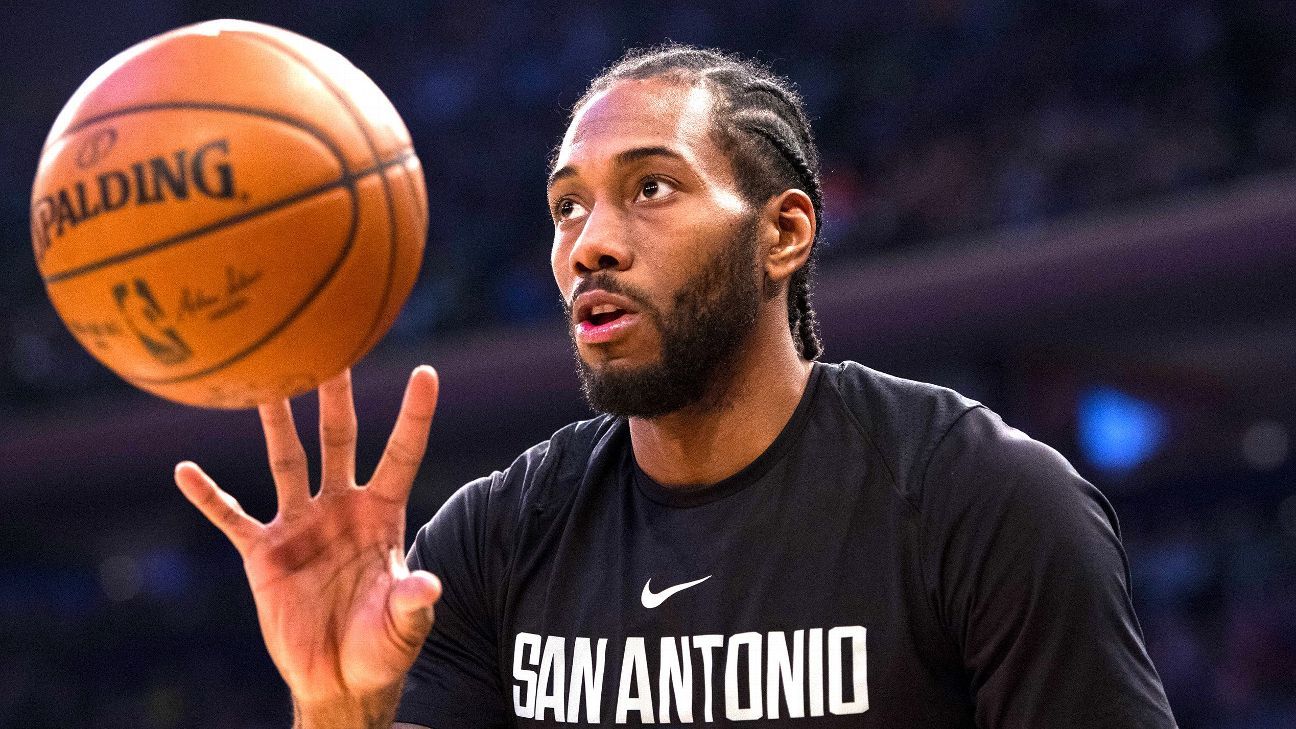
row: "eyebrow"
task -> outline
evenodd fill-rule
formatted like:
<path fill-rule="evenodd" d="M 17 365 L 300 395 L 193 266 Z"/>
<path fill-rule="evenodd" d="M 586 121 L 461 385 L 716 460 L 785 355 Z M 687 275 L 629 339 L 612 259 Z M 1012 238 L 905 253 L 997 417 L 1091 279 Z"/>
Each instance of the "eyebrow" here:
<path fill-rule="evenodd" d="M 649 157 L 666 157 L 685 162 L 684 156 L 671 148 L 663 146 L 643 146 L 622 151 L 614 157 L 614 163 L 618 166 L 624 166 Z M 552 188 L 558 181 L 575 176 L 577 172 L 575 168 L 570 165 L 566 165 L 550 173 L 547 183 L 547 188 Z"/>

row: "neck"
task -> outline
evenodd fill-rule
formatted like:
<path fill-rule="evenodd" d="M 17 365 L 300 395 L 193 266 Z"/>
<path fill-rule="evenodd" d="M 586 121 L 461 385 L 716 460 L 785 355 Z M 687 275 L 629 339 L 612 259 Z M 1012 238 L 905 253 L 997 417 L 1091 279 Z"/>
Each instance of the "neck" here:
<path fill-rule="evenodd" d="M 763 312 L 756 329 L 730 368 L 730 376 L 718 382 L 703 401 L 653 419 L 631 418 L 629 422 L 634 455 L 641 469 L 652 479 L 666 486 L 693 486 L 714 484 L 740 471 L 765 451 L 787 424 L 803 395 L 812 365 L 797 354 L 781 306 L 773 312 Z"/>

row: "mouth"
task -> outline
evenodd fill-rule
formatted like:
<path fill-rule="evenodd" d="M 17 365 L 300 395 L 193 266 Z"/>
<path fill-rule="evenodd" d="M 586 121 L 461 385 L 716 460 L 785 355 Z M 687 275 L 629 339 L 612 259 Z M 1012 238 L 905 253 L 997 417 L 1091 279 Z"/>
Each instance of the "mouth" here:
<path fill-rule="evenodd" d="M 639 321 L 640 315 L 631 302 L 624 297 L 601 290 L 594 290 L 581 295 L 574 301 L 573 316 L 577 341 L 586 344 L 605 344 L 622 337 Z"/>
<path fill-rule="evenodd" d="M 609 323 L 625 315 L 625 311 L 619 308 L 608 304 L 604 304 L 596 307 L 591 311 L 589 317 L 585 320 L 596 327 Z"/>
<path fill-rule="evenodd" d="M 601 344 L 607 344 L 621 338 L 638 322 L 640 315 L 626 312 L 617 312 L 610 314 L 596 315 L 590 319 L 579 322 L 576 328 L 576 334 L 579 342 L 590 345 Z"/>

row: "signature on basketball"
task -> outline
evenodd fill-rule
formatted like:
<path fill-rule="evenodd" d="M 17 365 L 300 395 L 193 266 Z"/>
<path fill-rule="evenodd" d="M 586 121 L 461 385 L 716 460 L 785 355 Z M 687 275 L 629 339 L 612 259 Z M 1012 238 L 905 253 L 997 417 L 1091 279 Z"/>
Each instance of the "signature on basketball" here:
<path fill-rule="evenodd" d="M 222 318 L 243 307 L 248 301 L 246 291 L 262 277 L 262 270 L 246 271 L 232 265 L 226 267 L 224 285 L 213 289 L 185 286 L 182 290 L 180 301 L 177 307 L 177 321 L 182 321 L 202 315 L 212 322 Z"/>

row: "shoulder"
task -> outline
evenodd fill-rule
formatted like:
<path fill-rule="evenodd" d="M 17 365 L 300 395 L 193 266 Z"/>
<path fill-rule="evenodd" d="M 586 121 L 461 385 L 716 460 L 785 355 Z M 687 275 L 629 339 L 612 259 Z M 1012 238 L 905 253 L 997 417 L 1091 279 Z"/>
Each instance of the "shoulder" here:
<path fill-rule="evenodd" d="M 568 425 L 522 453 L 506 468 L 465 484 L 454 493 L 416 534 L 408 559 L 411 566 L 450 576 L 462 584 L 476 584 L 479 594 L 486 594 L 508 570 L 523 534 L 527 519 L 563 482 L 582 478 L 590 461 L 617 429 L 618 419 L 605 416 Z"/>
<path fill-rule="evenodd" d="M 936 447 L 959 420 L 970 411 L 984 408 L 976 401 L 968 398 L 949 388 L 890 375 L 851 361 L 845 361 L 838 364 L 822 364 L 824 384 L 873 453 L 884 464 L 901 496 L 916 506 L 921 479 Z"/>
<path fill-rule="evenodd" d="M 1119 538 L 1119 524 L 1110 503 L 1095 486 L 1081 476 L 1067 459 L 1055 449 L 1006 424 L 995 412 L 979 406 L 957 420 L 937 445 L 918 483 L 927 522 L 949 525 L 1010 525 L 1022 539 L 1034 535 L 1052 541 L 1098 537 L 1105 541 Z"/>
<path fill-rule="evenodd" d="M 582 478 L 590 462 L 613 436 L 623 419 L 604 415 L 592 419 L 576 422 L 563 427 L 546 440 L 536 444 L 520 454 L 508 467 L 465 484 L 448 500 L 422 531 L 438 530 L 444 522 L 470 523 L 476 531 L 487 531 L 489 537 L 502 538 L 507 536 L 529 509 L 544 502 L 557 487 Z"/>
<path fill-rule="evenodd" d="M 1080 480 L 1078 473 L 1058 451 L 1005 423 L 998 414 L 984 407 L 971 409 L 954 422 L 936 445 L 920 479 L 925 489 L 952 488 L 965 491 L 969 485 L 976 485 L 980 490 L 1011 491 L 1027 490 L 1062 480 Z"/>
<path fill-rule="evenodd" d="M 1006 424 L 997 413 L 949 388 L 897 377 L 849 361 L 834 365 L 823 365 L 825 380 L 865 440 L 892 475 L 897 491 L 918 512 L 959 504 L 1034 503 L 1037 508 L 1074 504 L 1076 499 L 1109 512 L 1105 501 L 1055 449 Z"/>
<path fill-rule="evenodd" d="M 1078 476 L 1072 466 L 1058 451 L 1005 423 L 998 414 L 983 406 L 968 411 L 952 425 L 937 444 L 923 476 L 923 481 L 938 481 L 978 474 L 983 476 L 977 480 L 994 479 L 999 482 L 1008 477 L 1026 477 L 1040 474 Z"/>

